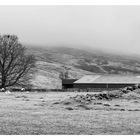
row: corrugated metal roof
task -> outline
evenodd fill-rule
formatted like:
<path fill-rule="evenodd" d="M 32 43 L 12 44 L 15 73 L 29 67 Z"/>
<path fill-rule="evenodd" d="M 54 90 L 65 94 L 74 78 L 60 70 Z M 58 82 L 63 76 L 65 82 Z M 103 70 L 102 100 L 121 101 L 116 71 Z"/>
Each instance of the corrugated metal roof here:
<path fill-rule="evenodd" d="M 93 83 L 96 79 L 100 77 L 102 75 L 87 75 L 85 76 L 84 76 L 78 80 L 73 83 Z"/>
<path fill-rule="evenodd" d="M 108 75 L 104 74 L 106 75 L 87 75 L 74 82 L 75 83 L 140 83 L 140 74 L 139 76 L 137 75 Z"/>

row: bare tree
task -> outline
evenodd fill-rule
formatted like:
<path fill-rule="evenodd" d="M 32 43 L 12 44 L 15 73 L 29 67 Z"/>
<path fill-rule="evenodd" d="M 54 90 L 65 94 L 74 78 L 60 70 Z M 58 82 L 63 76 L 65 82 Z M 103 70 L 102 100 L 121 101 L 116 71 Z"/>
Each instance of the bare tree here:
<path fill-rule="evenodd" d="M 19 43 L 18 38 L 17 36 L 13 35 L 5 35 L 1 36 L 0 34 L 0 88 L 5 88 L 11 86 L 19 86 L 28 85 L 29 83 L 29 81 L 32 75 L 33 69 L 35 66 L 35 59 L 33 55 L 29 55 L 26 53 L 26 49 L 23 45 Z"/>
<path fill-rule="evenodd" d="M 68 75 L 68 71 L 62 71 L 64 72 L 60 72 L 59 77 L 61 80 L 64 79 L 68 79 L 69 77 Z"/>
<path fill-rule="evenodd" d="M 62 65 L 63 71 L 60 72 L 59 77 L 61 80 L 64 79 L 69 79 L 69 69 L 71 68 L 69 68 L 64 65 L 63 67 Z"/>

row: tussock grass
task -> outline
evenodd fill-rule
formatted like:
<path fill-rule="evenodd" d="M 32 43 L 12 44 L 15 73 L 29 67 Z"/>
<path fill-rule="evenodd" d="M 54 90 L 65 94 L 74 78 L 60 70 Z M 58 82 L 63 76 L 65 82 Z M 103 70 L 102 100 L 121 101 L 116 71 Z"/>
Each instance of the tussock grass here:
<path fill-rule="evenodd" d="M 82 134 L 111 134 L 115 135 L 122 134 L 139 134 L 140 122 L 140 114 L 139 107 L 140 109 L 140 104 L 133 102 L 136 101 L 140 102 L 140 99 L 133 99 L 129 100 L 122 98 L 123 99 L 106 100 L 93 100 L 90 104 L 86 104 L 77 102 L 70 97 L 77 96 L 74 94 L 81 94 L 85 95 L 88 93 L 72 93 L 74 92 L 68 93 L 69 92 L 63 93 L 56 92 L 38 93 L 30 93 L 27 98 L 22 97 L 21 100 L 15 97 L 27 96 L 23 91 L 22 93 L 14 93 L 11 95 L 0 94 L 0 100 L 1 98 L 0 104 L 1 108 L 0 115 L 0 134 L 11 135 L 35 135 L 33 134 L 42 135 L 54 135 L 59 134 L 68 135 L 73 134 L 77 135 Z M 67 105 L 62 104 L 65 102 L 71 102 L 71 104 Z M 104 104 L 108 104 L 111 105 L 105 108 Z M 41 97 L 44 97 L 45 102 L 42 102 Z M 29 101 L 25 102 L 22 100 L 27 100 L 25 99 L 29 99 Z M 114 106 L 119 104 L 121 107 Z M 100 105 L 93 103 L 101 103 Z"/>

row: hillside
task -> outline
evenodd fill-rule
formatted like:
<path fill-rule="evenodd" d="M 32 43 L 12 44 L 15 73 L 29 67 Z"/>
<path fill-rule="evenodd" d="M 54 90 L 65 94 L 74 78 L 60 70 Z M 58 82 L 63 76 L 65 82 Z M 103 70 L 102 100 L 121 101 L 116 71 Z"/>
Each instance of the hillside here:
<path fill-rule="evenodd" d="M 64 65 L 68 67 L 69 69 L 69 74 L 71 78 L 79 78 L 84 75 L 87 74 L 99 73 L 118 74 L 140 74 L 140 58 L 124 55 L 117 55 L 109 53 L 106 53 L 98 51 L 90 51 L 92 50 L 87 51 L 80 49 L 69 48 L 61 47 L 44 48 L 42 47 L 28 47 L 28 53 L 34 54 L 36 57 L 37 62 L 36 64 L 37 68 L 37 72 L 35 75 L 34 80 L 33 78 L 32 83 L 35 87 L 44 88 L 53 88 L 51 89 L 57 88 L 61 88 L 61 82 L 59 78 L 59 73 L 64 70 L 63 67 Z"/>

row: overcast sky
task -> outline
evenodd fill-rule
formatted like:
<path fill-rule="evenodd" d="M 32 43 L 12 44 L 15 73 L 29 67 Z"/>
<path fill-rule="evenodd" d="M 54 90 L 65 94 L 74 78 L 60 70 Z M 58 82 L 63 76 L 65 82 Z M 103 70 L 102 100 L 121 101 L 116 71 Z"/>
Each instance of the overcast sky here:
<path fill-rule="evenodd" d="M 0 6 L 0 34 L 13 34 L 18 35 L 20 41 L 27 44 L 47 46 L 69 46 L 85 47 L 98 48 L 116 51 L 120 51 L 124 52 L 140 54 L 140 6 Z"/>

